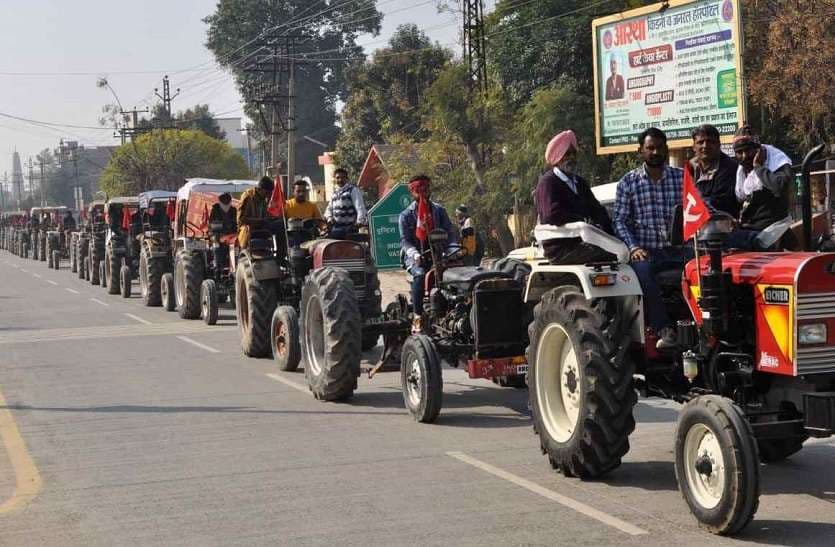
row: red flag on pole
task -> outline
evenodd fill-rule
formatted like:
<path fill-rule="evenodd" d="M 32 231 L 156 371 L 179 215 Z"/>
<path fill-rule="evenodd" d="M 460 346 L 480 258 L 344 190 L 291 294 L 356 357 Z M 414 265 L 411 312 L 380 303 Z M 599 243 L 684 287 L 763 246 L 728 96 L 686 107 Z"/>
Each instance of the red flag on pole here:
<path fill-rule="evenodd" d="M 268 205 L 268 215 L 275 217 L 284 217 L 284 206 L 285 200 L 281 177 L 277 176 L 274 182 L 274 189 Z"/>
<path fill-rule="evenodd" d="M 416 237 L 422 242 L 426 243 L 428 234 L 434 229 L 431 208 L 428 200 L 421 196 L 418 202 L 417 210 L 417 214 Z"/>
<path fill-rule="evenodd" d="M 131 211 L 126 207 L 122 207 L 122 216 L 121 229 L 126 231 L 130 229 Z"/>
<path fill-rule="evenodd" d="M 684 179 L 682 195 L 683 199 L 683 237 L 685 241 L 689 240 L 710 219 L 710 213 L 693 180 L 691 169 L 686 165 L 684 169 Z"/>

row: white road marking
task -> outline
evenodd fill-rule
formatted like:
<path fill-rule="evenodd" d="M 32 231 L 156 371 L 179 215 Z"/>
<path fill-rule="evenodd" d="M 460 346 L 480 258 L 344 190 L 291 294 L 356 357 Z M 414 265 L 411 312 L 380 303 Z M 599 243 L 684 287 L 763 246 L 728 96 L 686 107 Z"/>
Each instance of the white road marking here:
<path fill-rule="evenodd" d="M 149 325 L 153 323 L 149 321 L 130 313 L 125 313 L 124 315 L 132 319 L 144 324 Z"/>
<path fill-rule="evenodd" d="M 21 272 L 25 273 L 29 273 L 28 270 L 21 268 L 20 267 Z"/>
<path fill-rule="evenodd" d="M 42 279 L 42 276 L 40 274 L 34 273 L 33 275 L 35 278 Z"/>
<path fill-rule="evenodd" d="M 177 338 L 183 341 L 205 350 L 211 353 L 220 353 L 220 350 L 218 350 L 209 346 L 205 345 L 185 336 L 177 336 Z"/>
<path fill-rule="evenodd" d="M 47 282 L 55 286 L 59 285 L 58 284 L 57 282 L 51 280 L 47 280 Z"/>
<path fill-rule="evenodd" d="M 80 294 L 79 291 L 77 291 L 73 289 L 69 288 L 64 288 L 69 292 L 75 294 Z"/>
<path fill-rule="evenodd" d="M 596 520 L 611 527 L 633 536 L 648 534 L 648 531 L 585 504 L 496 467 L 460 452 L 447 452 L 447 455 L 469 465 L 508 481 L 514 484 Z"/>
<path fill-rule="evenodd" d="M 310 392 L 309 388 L 303 385 L 284 378 L 276 374 L 269 373 L 265 375 L 271 379 L 277 381 L 306 394 Z"/>
<path fill-rule="evenodd" d="M 90 298 L 90 300 L 100 305 L 105 306 L 109 306 L 109 304 L 100 300 L 96 298 Z"/>

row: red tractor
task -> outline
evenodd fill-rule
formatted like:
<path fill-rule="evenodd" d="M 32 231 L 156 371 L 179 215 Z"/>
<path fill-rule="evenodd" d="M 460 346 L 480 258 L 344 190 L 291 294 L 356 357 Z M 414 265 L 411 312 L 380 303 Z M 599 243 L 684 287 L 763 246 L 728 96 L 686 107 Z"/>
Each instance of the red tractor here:
<path fill-rule="evenodd" d="M 715 216 L 697 235 L 701 259 L 689 261 L 684 271 L 660 272 L 658 278 L 669 312 L 679 317 L 677 349 L 663 353 L 656 351 L 654 341 L 645 336 L 641 306 L 642 294 L 634 273 L 625 260 L 629 252 L 617 241 L 608 241 L 612 251 L 625 259 L 618 263 L 566 266 L 550 265 L 535 248 L 514 252 L 530 265 L 525 300 L 535 306 L 528 350 L 530 398 L 535 430 L 553 467 L 570 477 L 597 478 L 618 467 L 629 448 L 629 437 L 635 426 L 632 411 L 637 399 L 635 391 L 683 403 L 675 439 L 675 471 L 681 493 L 700 524 L 713 533 L 727 535 L 739 532 L 752 520 L 759 504 L 760 462 L 774 462 L 797 452 L 809 437 L 830 437 L 835 429 L 835 253 L 814 252 L 809 186 L 811 161 L 823 151 L 823 145 L 810 152 L 803 164 L 803 236 L 805 252 L 738 252 L 723 248 L 726 235 L 732 230 L 732 219 Z M 565 238 L 593 232 L 584 225 Z"/>

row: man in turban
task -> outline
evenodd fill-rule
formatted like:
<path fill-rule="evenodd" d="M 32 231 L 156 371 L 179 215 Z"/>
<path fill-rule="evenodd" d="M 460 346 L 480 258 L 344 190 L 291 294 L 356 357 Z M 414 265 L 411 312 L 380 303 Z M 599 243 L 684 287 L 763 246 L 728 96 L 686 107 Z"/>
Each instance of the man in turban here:
<path fill-rule="evenodd" d="M 608 233 L 613 234 L 611 221 L 605 208 L 598 202 L 587 182 L 577 174 L 577 158 L 578 146 L 576 137 L 571 129 L 560 133 L 549 142 L 545 154 L 546 162 L 550 168 L 538 181 L 536 192 L 537 210 L 540 224 L 560 226 L 567 223 L 584 222 L 595 225 Z M 608 261 L 615 260 L 614 256 L 593 245 L 584 242 L 578 238 L 551 239 L 542 243 L 548 259 L 555 264 L 579 264 L 598 261 Z"/>
<path fill-rule="evenodd" d="M 431 201 L 431 179 L 425 175 L 417 175 L 409 181 L 408 188 L 414 200 L 399 216 L 399 228 L 401 240 L 401 257 L 403 265 L 412 277 L 411 292 L 414 313 L 419 317 L 423 315 L 424 278 L 427 271 L 432 267 L 430 254 L 426 253 L 429 248 L 429 235 L 432 230 L 441 229 L 447 233 L 447 247 L 458 244 L 459 238 L 446 210 L 438 203 Z"/>
<path fill-rule="evenodd" d="M 733 143 L 734 151 L 739 165 L 736 175 L 735 196 L 742 205 L 739 220 L 739 227 L 729 238 L 727 246 L 748 250 L 756 250 L 755 240 L 757 235 L 767 227 L 788 217 L 788 191 L 791 186 L 793 175 L 791 160 L 784 152 L 770 145 L 762 144 L 750 126 L 746 125 L 737 130 Z"/>

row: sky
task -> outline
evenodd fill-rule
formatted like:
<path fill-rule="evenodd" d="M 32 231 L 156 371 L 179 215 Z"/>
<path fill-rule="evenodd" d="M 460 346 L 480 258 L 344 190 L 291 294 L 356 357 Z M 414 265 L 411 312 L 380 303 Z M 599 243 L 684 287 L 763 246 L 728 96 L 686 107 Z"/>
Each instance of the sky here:
<path fill-rule="evenodd" d="M 77 141 L 87 146 L 118 144 L 112 130 L 98 126 L 103 104 L 115 102 L 109 91 L 95 86 L 99 77 L 106 77 L 125 109 L 149 107 L 155 105 L 154 88 L 162 88 L 162 76 L 169 74 L 172 89 L 181 88 L 180 94 L 173 102 L 175 111 L 206 102 L 218 117 L 242 116 L 241 101 L 231 77 L 214 64 L 211 53 L 204 46 L 206 26 L 201 20 L 215 10 L 216 0 L 3 0 L 3 15 L 0 19 L 0 127 L 0 178 L 7 170 L 11 176 L 12 152 L 17 149 L 24 164 L 44 148 L 56 149 L 60 139 Z M 381 36 L 362 36 L 359 41 L 369 52 L 384 45 L 400 23 L 416 23 L 434 40 L 458 51 L 459 23 L 451 13 L 438 13 L 435 0 L 378 0 L 378 9 L 385 14 Z M 35 122 L 71 125 L 82 127 L 49 127 Z M 24 122 L 7 116 L 29 119 L 34 122 Z M 495 0 L 485 2 L 488 12 Z"/>

